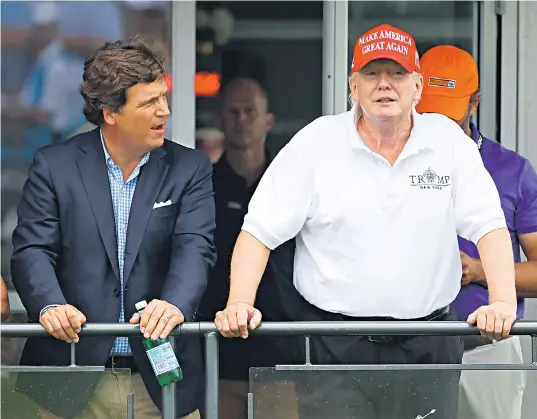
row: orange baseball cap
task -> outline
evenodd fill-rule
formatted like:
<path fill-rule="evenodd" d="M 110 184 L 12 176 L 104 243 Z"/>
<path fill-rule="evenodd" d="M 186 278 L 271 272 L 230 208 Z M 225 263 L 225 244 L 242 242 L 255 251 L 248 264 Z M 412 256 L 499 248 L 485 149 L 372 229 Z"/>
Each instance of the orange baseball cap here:
<path fill-rule="evenodd" d="M 370 62 L 377 59 L 390 59 L 398 63 L 410 73 L 415 71 L 420 72 L 420 63 L 419 56 L 414 38 L 408 33 L 388 24 L 382 24 L 371 29 L 359 37 L 355 43 L 352 66 L 352 72 L 357 72 Z"/>
<path fill-rule="evenodd" d="M 479 76 L 477 64 L 469 53 L 456 47 L 448 45 L 441 45 L 431 49 L 424 54 L 421 59 L 421 66 L 424 79 L 424 86 L 421 99 L 416 108 L 419 113 L 438 113 L 443 114 L 454 120 L 461 120 L 467 112 L 471 95 L 479 89 Z"/>

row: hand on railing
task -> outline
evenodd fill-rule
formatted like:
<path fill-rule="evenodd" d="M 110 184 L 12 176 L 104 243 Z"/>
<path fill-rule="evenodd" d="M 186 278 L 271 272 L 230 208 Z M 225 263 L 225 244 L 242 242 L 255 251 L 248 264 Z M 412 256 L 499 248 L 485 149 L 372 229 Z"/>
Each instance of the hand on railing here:
<path fill-rule="evenodd" d="M 215 324 L 221 334 L 225 337 L 241 337 L 244 339 L 248 337 L 248 329 L 253 330 L 261 323 L 262 315 L 260 311 L 251 305 L 245 302 L 240 301 L 228 305 L 224 310 L 216 313 Z"/>
<path fill-rule="evenodd" d="M 47 330 L 47 332 L 56 338 L 64 341 L 68 343 L 77 343 L 79 340 L 78 334 L 80 331 L 82 326 L 86 321 L 85 315 L 72 305 L 67 304 L 50 307 L 40 316 L 39 321 L 42 327 Z"/>
<path fill-rule="evenodd" d="M 469 316 L 467 322 L 472 325 L 476 325 L 480 330 L 482 335 L 492 340 L 499 341 L 508 337 L 512 326 L 516 318 L 517 305 L 500 301 L 491 303 L 490 305 L 481 307 Z"/>
<path fill-rule="evenodd" d="M 164 339 L 169 335 L 174 328 L 184 322 L 184 316 L 180 310 L 175 306 L 163 300 L 153 299 L 143 311 L 143 314 L 141 319 L 139 313 L 134 313 L 129 322 L 132 324 L 136 324 L 140 323 L 140 330 L 144 335 L 145 338 L 150 338 L 155 341 L 157 338 Z"/>

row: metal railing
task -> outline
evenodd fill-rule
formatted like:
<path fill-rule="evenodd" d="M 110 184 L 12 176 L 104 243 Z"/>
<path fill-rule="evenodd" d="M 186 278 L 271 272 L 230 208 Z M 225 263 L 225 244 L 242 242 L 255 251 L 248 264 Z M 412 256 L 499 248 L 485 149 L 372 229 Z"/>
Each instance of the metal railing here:
<path fill-rule="evenodd" d="M 463 322 L 449 322 L 445 321 L 417 322 L 384 321 L 380 322 L 329 322 L 264 322 L 251 334 L 289 336 L 306 336 L 305 365 L 295 365 L 275 366 L 279 370 L 387 370 L 437 369 L 476 370 L 537 370 L 537 322 L 519 321 L 512 327 L 511 335 L 530 335 L 532 346 L 532 363 L 518 365 L 512 364 L 474 364 L 470 365 L 448 364 L 429 364 L 365 365 L 315 365 L 310 363 L 309 335 L 347 335 L 376 336 L 389 335 L 454 336 L 479 335 L 478 329 Z M 185 323 L 174 330 L 170 336 L 171 344 L 179 335 L 205 335 L 205 380 L 206 384 L 205 405 L 205 419 L 218 419 L 218 377 L 219 373 L 218 346 L 219 333 L 213 323 L 203 322 L 201 323 Z M 127 324 L 85 324 L 80 332 L 81 336 L 140 336 L 139 326 Z M 17 338 L 36 337 L 44 337 L 49 335 L 39 324 L 2 324 L 0 328 L 0 336 Z M 162 388 L 162 419 L 175 419 L 175 383 Z M 100 367 L 84 367 L 76 364 L 76 343 L 71 345 L 71 365 L 63 367 L 11 367 L 15 369 L 37 368 L 41 369 L 52 368 L 56 371 L 77 368 L 81 368 L 85 371 L 98 369 L 105 370 Z"/>

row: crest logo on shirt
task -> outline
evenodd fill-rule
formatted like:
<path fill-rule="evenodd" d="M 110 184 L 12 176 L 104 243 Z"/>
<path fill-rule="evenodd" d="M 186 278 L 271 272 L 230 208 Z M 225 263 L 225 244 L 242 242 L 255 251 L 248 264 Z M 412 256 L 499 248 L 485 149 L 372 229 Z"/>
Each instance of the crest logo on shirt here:
<path fill-rule="evenodd" d="M 425 179 L 428 183 L 433 183 L 437 181 L 438 176 L 435 171 L 430 168 L 428 168 L 423 174 L 423 175 Z"/>
<path fill-rule="evenodd" d="M 441 175 L 437 174 L 435 170 L 429 167 L 420 175 L 409 175 L 410 182 L 410 186 L 417 186 L 421 189 L 432 189 L 441 190 L 446 187 L 450 185 L 450 176 L 446 175 Z"/>

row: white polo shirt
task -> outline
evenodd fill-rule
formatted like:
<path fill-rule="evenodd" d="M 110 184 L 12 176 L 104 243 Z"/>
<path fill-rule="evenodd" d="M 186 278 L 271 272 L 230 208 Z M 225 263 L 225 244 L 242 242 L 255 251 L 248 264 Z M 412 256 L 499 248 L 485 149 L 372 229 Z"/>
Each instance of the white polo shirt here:
<path fill-rule="evenodd" d="M 388 316 L 398 318 L 416 318 L 424 316 L 451 303 L 459 292 L 462 270 L 456 234 L 476 243 L 488 232 L 507 226 L 497 190 L 481 159 L 476 145 L 453 121 L 442 115 L 413 113 L 413 128 L 408 141 L 394 166 L 366 146 L 357 132 L 354 107 L 350 112 L 318 118 L 298 132 L 276 157 L 265 173 L 252 199 L 242 227 L 272 250 L 296 235 L 296 250 L 294 264 L 294 285 L 303 297 L 312 304 L 324 310 L 352 316 Z"/>

